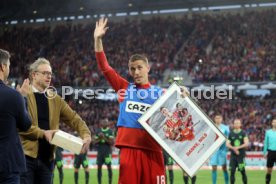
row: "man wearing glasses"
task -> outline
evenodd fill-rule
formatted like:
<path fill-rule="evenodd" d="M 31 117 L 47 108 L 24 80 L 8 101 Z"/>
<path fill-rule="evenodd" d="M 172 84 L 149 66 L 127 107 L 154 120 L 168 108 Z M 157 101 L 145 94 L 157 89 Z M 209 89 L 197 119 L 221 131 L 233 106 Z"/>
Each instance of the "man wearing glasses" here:
<path fill-rule="evenodd" d="M 31 184 L 35 183 L 46 184 L 51 184 L 52 174 L 54 167 L 54 154 L 56 147 L 50 144 L 53 135 L 59 128 L 59 122 L 63 122 L 78 132 L 83 140 L 84 144 L 82 149 L 82 153 L 86 153 L 88 151 L 91 140 L 91 134 L 86 124 L 76 112 L 72 110 L 62 98 L 53 91 L 49 90 L 52 77 L 52 69 L 48 60 L 44 58 L 40 58 L 30 65 L 29 70 L 30 85 L 28 80 L 25 80 L 21 88 L 18 88 L 22 95 L 27 96 L 28 110 L 32 120 L 32 127 L 26 132 L 20 132 L 20 135 L 26 159 L 27 167 L 28 171 L 22 174 L 19 181 L 23 184 Z"/>

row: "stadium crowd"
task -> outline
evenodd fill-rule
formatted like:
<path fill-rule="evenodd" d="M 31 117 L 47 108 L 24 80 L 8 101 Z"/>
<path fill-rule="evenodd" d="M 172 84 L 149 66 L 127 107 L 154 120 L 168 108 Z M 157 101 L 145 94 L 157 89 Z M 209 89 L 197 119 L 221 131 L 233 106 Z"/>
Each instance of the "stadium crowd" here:
<path fill-rule="evenodd" d="M 193 32 L 189 37 L 177 58 L 178 62 L 183 64 L 178 67 L 186 68 L 192 77 L 194 83 L 211 82 L 230 82 L 253 81 L 272 81 L 276 79 L 275 73 L 272 69 L 276 67 L 275 58 L 275 52 L 276 54 L 275 43 L 271 40 L 275 40 L 275 33 L 274 29 L 276 20 L 274 15 L 275 11 L 256 12 L 247 12 L 242 15 L 238 14 L 221 16 L 208 16 L 200 17 Z"/>
<path fill-rule="evenodd" d="M 154 17 L 146 19 L 126 19 L 119 22 L 108 23 L 111 30 L 106 36 L 104 40 L 106 46 L 105 50 L 110 64 L 123 76 L 129 79 L 126 62 L 121 61 L 136 52 L 146 54 L 150 60 L 151 66 L 151 84 L 160 84 L 165 70 L 186 69 L 192 78 L 194 83 L 213 82 L 269 81 L 275 81 L 276 55 L 276 48 L 275 44 L 276 36 L 275 32 L 276 22 L 275 10 L 253 11 L 236 14 L 219 13 L 210 15 L 206 14 L 195 14 L 178 17 Z M 58 87 L 67 85 L 83 87 L 102 87 L 108 85 L 96 65 L 92 44 L 94 24 L 74 24 L 70 21 L 50 27 L 46 25 L 37 27 L 19 26 L 9 27 L 3 25 L 0 36 L 0 47 L 10 51 L 12 55 L 12 67 L 10 78 L 18 78 L 19 83 L 27 76 L 26 63 L 32 63 L 37 57 L 45 57 L 50 60 L 54 71 L 53 85 Z M 261 150 L 265 131 L 268 127 L 270 118 L 276 114 L 276 100 L 239 100 L 210 100 L 200 101 L 200 106 L 212 117 L 213 113 L 219 111 L 223 114 L 226 124 L 231 125 L 234 117 L 240 117 L 244 123 L 244 127 L 249 135 L 251 145 L 250 150 Z M 119 109 L 117 102 L 96 100 L 90 101 L 84 101 L 80 105 L 78 101 L 70 100 L 69 103 L 89 125 L 90 131 L 95 131 L 101 118 L 108 118 L 114 122 L 114 130 Z M 62 127 L 68 132 L 68 127 Z"/>
<path fill-rule="evenodd" d="M 123 58 L 127 58 L 134 53 L 143 53 L 147 55 L 151 64 L 151 82 L 160 84 L 165 70 L 186 69 L 192 78 L 194 83 L 209 82 L 267 81 L 276 79 L 275 73 L 271 70 L 276 67 L 275 58 L 276 53 L 275 44 L 272 40 L 276 40 L 274 31 L 275 23 L 275 9 L 266 11 L 253 11 L 236 14 L 219 13 L 215 14 L 199 14 L 185 15 L 181 17 L 154 17 L 147 19 L 126 19 L 119 22 L 111 22 L 109 27 L 113 30 L 104 38 L 107 45 L 105 51 L 111 65 L 123 76 L 128 77 L 126 68 L 127 62 L 122 62 Z M 75 24 L 68 22 L 56 26 L 20 27 L 3 27 L 0 39 L 0 47 L 10 51 L 16 66 L 11 72 L 11 77 L 22 78 L 26 73 L 26 63 L 30 63 L 38 57 L 45 57 L 51 61 L 55 74 L 54 85 L 93 86 L 103 86 L 107 85 L 97 69 L 92 46 L 92 31 L 95 24 Z"/>

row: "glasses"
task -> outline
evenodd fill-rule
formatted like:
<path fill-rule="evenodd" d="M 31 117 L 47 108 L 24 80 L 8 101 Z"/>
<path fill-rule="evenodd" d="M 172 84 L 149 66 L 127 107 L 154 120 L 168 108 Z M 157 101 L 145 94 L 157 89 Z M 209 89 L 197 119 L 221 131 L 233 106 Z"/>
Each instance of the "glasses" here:
<path fill-rule="evenodd" d="M 51 72 L 47 71 L 37 71 L 35 72 L 40 73 L 44 76 L 49 76 L 53 77 L 55 75 Z"/>

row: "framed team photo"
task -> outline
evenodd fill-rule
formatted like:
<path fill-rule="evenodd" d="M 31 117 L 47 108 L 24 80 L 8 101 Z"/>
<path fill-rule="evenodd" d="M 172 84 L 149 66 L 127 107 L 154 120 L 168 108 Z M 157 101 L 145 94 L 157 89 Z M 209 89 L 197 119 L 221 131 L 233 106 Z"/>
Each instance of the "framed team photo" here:
<path fill-rule="evenodd" d="M 181 92 L 181 88 L 177 83 L 173 83 L 163 95 L 151 106 L 147 112 L 143 114 L 139 120 L 138 120 L 145 129 L 163 148 L 176 162 L 190 177 L 194 176 L 200 168 L 208 159 L 226 140 L 225 136 L 221 132 L 214 124 L 212 121 L 189 96 L 183 97 Z"/>

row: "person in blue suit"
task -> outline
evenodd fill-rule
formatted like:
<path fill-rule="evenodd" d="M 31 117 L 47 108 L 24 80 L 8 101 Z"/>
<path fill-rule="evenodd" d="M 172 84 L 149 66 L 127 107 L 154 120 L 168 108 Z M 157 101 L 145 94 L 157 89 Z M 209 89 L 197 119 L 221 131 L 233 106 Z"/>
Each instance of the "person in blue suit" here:
<path fill-rule="evenodd" d="M 26 108 L 26 104 L 23 98 L 20 93 L 13 89 L 9 87 L 5 84 L 9 74 L 10 60 L 10 55 L 7 51 L 0 49 L 0 151 L 0 184 L 20 184 L 20 172 L 26 171 L 26 164 L 25 158 L 20 140 L 17 129 L 24 131 L 28 130 L 31 126 L 31 121 L 28 115 Z"/>

